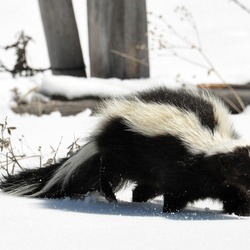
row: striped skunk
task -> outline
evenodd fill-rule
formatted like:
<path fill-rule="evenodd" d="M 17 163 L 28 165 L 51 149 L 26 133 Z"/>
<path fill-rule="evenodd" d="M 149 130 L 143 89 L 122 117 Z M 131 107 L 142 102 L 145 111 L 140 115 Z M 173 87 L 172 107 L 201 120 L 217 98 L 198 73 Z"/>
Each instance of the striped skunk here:
<path fill-rule="evenodd" d="M 92 191 L 98 191 L 110 202 L 116 202 L 115 193 L 128 181 L 135 183 L 132 200 L 136 202 L 145 202 L 162 194 L 164 199 L 163 212 L 175 212 L 185 207 L 187 203 L 200 199 L 208 198 L 217 199 L 223 202 L 224 212 L 245 216 L 250 216 L 250 146 L 245 144 L 239 137 L 232 127 L 228 110 L 219 100 L 207 92 L 192 92 L 184 90 L 172 90 L 162 87 L 141 92 L 125 97 L 104 101 L 100 113 L 100 123 L 91 135 L 87 144 L 71 157 L 63 160 L 59 163 L 41 168 L 25 170 L 17 174 L 5 176 L 1 182 L 0 187 L 2 191 L 15 195 L 52 198 L 71 197 L 87 194 Z"/>

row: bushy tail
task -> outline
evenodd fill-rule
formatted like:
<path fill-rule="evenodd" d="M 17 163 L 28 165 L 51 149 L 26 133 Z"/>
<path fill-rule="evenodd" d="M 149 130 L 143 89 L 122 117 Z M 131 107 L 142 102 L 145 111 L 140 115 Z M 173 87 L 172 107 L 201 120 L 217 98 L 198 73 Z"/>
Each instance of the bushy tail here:
<path fill-rule="evenodd" d="M 4 177 L 0 184 L 1 191 L 14 195 L 36 197 L 58 198 L 66 196 L 70 197 L 76 195 L 85 194 L 93 190 L 98 190 L 99 186 L 99 175 L 100 157 L 94 141 L 91 141 L 79 150 L 75 155 L 56 164 L 41 168 L 25 170 L 15 175 L 8 175 Z"/>
<path fill-rule="evenodd" d="M 60 164 L 57 164 L 37 169 L 27 169 L 17 174 L 4 176 L 2 180 L 1 179 L 0 187 L 2 191 L 11 194 L 21 196 L 25 195 L 26 196 L 31 196 L 40 191 L 46 184 L 53 175 L 56 170 L 60 167 Z"/>

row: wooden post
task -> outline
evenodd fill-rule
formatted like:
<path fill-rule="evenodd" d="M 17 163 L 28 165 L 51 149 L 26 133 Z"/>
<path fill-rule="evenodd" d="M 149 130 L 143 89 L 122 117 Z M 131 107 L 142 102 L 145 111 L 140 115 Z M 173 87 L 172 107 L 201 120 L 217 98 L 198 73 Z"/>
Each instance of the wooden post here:
<path fill-rule="evenodd" d="M 121 79 L 136 78 L 144 78 L 149 77 L 149 70 L 147 30 L 146 4 L 145 0 L 88 0 L 87 4 L 88 10 L 89 45 L 90 60 L 91 68 L 91 76 L 105 78 L 116 77 Z"/>
<path fill-rule="evenodd" d="M 76 22 L 72 4 L 72 0 L 39 0 L 39 5 L 45 33 L 51 66 L 53 74 L 71 75 L 76 76 L 82 76 L 86 77 L 85 66 L 82 54 Z"/>

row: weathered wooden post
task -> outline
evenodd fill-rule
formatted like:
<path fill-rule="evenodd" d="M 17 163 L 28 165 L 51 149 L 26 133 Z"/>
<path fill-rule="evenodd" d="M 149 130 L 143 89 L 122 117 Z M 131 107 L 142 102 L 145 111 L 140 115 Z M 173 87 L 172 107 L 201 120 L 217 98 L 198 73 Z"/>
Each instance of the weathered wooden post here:
<path fill-rule="evenodd" d="M 89 45 L 90 60 L 91 68 L 91 76 L 105 78 L 116 77 L 121 79 L 134 78 L 144 78 L 149 77 L 148 49 L 147 30 L 146 3 L 145 0 L 88 0 L 87 4 L 88 10 Z"/>
<path fill-rule="evenodd" d="M 79 38 L 73 7 L 71 0 L 39 0 L 39 5 L 46 38 L 50 61 L 53 74 L 58 74 L 78 76 L 86 76 L 84 60 L 83 59 Z"/>

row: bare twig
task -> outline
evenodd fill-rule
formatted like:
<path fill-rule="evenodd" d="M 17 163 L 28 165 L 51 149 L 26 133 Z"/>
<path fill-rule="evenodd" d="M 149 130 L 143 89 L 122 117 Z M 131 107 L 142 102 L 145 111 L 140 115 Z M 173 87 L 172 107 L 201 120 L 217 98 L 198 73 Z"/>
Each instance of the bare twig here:
<path fill-rule="evenodd" d="M 17 102 L 18 104 L 22 102 L 28 95 L 34 92 L 37 92 L 39 89 L 39 87 L 37 86 L 32 88 L 23 95 L 18 98 Z"/>
<path fill-rule="evenodd" d="M 200 50 L 200 53 L 208 64 L 213 72 L 215 73 L 220 80 L 224 86 L 225 86 L 232 92 L 239 104 L 243 111 L 245 108 L 245 106 L 237 92 L 228 84 L 226 82 L 219 72 L 216 69 L 213 65 L 209 58 L 206 55 L 203 50 Z M 226 102 L 232 106 L 232 102 L 229 103 L 229 100 L 226 100 L 225 97 L 222 97 Z M 241 111 L 237 108 L 236 111 L 239 112 Z M 236 107 L 234 104 L 234 108 Z"/>
<path fill-rule="evenodd" d="M 243 4 L 239 1 L 237 0 L 230 0 L 236 4 L 243 10 L 249 14 L 250 14 L 250 9 L 248 8 Z"/>
<path fill-rule="evenodd" d="M 36 69 L 29 66 L 27 60 L 27 46 L 29 42 L 33 40 L 30 36 L 25 35 L 23 31 L 19 34 L 17 41 L 15 43 L 8 46 L 2 47 L 3 49 L 7 50 L 11 49 L 15 49 L 16 53 L 16 62 L 13 69 L 8 69 L 1 61 L 0 63 L 0 67 L 4 70 L 1 70 L 1 73 L 5 71 L 11 73 L 14 78 L 17 76 L 32 76 L 39 72 L 43 72 L 49 69 Z"/>
<path fill-rule="evenodd" d="M 14 150 L 12 146 L 11 140 L 10 138 L 12 130 L 16 129 L 16 127 L 10 126 L 8 126 L 7 117 L 5 118 L 5 122 L 0 124 L 1 128 L 1 132 L 0 145 L 1 152 L 6 151 L 6 156 L 7 168 L 8 170 L 9 159 L 13 165 L 13 168 L 15 165 L 19 166 L 20 169 L 22 169 L 22 166 L 20 165 L 18 160 L 14 152 Z M 2 162 L 0 161 L 1 166 L 2 166 Z M 8 136 L 5 135 L 8 134 Z"/>
<path fill-rule="evenodd" d="M 178 32 L 177 32 L 175 28 L 166 21 L 162 16 L 158 16 L 158 17 L 164 24 L 167 29 L 177 38 L 183 43 L 187 45 L 190 49 L 197 51 L 206 63 L 206 65 L 199 63 L 189 59 L 182 56 L 178 53 L 176 51 L 172 50 L 172 54 L 178 58 L 200 67 L 207 69 L 208 73 L 209 73 L 213 72 L 225 87 L 226 85 L 228 89 L 232 92 L 240 106 L 243 111 L 245 107 L 245 106 L 237 92 L 228 84 L 226 82 L 220 73 L 216 68 L 212 62 L 208 57 L 202 48 L 201 40 L 199 34 L 198 29 L 196 23 L 191 14 L 185 7 L 180 7 L 176 9 L 182 14 L 183 21 L 184 20 L 185 20 L 190 24 L 194 31 L 196 35 L 197 40 L 197 44 L 196 44 L 192 42 L 186 37 L 185 37 Z M 238 112 L 240 112 L 239 108 L 231 101 L 225 97 L 221 96 L 222 100 L 223 99 Z M 163 41 L 162 40 L 162 36 L 158 38 L 159 44 L 167 44 L 167 42 Z M 169 47 L 165 46 L 166 47 L 164 48 L 169 49 Z M 150 33 L 153 34 L 157 34 L 154 32 Z M 159 46 L 163 49 L 164 46 Z M 237 0 L 235 1 L 238 2 Z"/>
<path fill-rule="evenodd" d="M 43 156 L 42 157 L 41 147 L 39 147 L 38 151 L 40 154 L 33 152 L 32 151 L 32 155 L 26 155 L 26 153 L 23 153 L 23 148 L 20 153 L 18 149 L 14 147 L 12 142 L 11 139 L 11 131 L 15 129 L 16 128 L 12 126 L 8 126 L 7 117 L 6 117 L 4 122 L 0 124 L 0 169 L 4 170 L 9 175 L 13 174 L 16 169 L 16 167 L 20 168 L 22 170 L 24 169 L 21 163 L 26 160 L 33 158 L 37 158 L 39 159 L 40 167 L 44 165 L 57 163 L 57 155 L 62 142 L 63 137 L 61 137 L 60 141 L 55 149 L 51 146 L 53 156 L 48 160 L 46 164 L 42 164 L 42 160 Z M 74 153 L 80 148 L 80 145 L 78 144 L 79 138 L 78 139 L 74 139 L 73 143 L 68 147 L 67 157 L 71 156 Z M 18 140 L 22 143 L 23 143 L 22 139 Z"/>
<path fill-rule="evenodd" d="M 145 60 L 139 59 L 135 57 L 119 51 L 115 50 L 112 49 L 111 52 L 115 54 L 123 57 L 133 61 L 135 62 L 146 66 L 149 67 L 149 64 L 144 61 Z"/>
<path fill-rule="evenodd" d="M 72 156 L 76 151 L 80 149 L 80 145 L 78 144 L 79 138 L 75 139 L 74 140 L 70 145 L 69 145 L 67 149 L 68 149 L 67 156 L 68 157 Z"/>
<path fill-rule="evenodd" d="M 12 155 L 8 158 L 10 158 L 14 164 L 18 165 L 18 166 L 22 171 L 23 169 L 18 160 L 14 152 L 12 145 L 12 144 L 10 141 L 9 148 L 9 153 Z"/>
<path fill-rule="evenodd" d="M 1 72 L 11 72 L 11 70 L 10 70 L 3 64 L 1 60 L 0 61 L 0 68 L 2 68 Z"/>
<path fill-rule="evenodd" d="M 51 159 L 50 157 L 45 165 L 56 164 L 57 162 L 57 161 L 56 157 L 62 142 L 63 137 L 61 137 L 60 141 L 56 149 L 54 149 L 51 145 L 50 148 L 52 149 L 52 153 L 53 155 Z"/>
<path fill-rule="evenodd" d="M 181 55 L 175 51 L 170 52 L 172 53 L 172 55 L 182 60 L 197 66 L 205 69 L 208 69 L 206 65 L 200 63 L 185 57 Z"/>
<path fill-rule="evenodd" d="M 16 127 L 12 126 L 8 126 L 7 118 L 6 116 L 4 123 L 0 123 L 0 168 L 5 170 L 8 174 L 13 173 L 14 170 L 17 165 L 22 171 L 23 168 L 20 162 L 21 160 L 25 160 L 31 158 L 35 158 L 39 157 L 39 158 L 41 162 L 41 156 L 37 155 L 27 156 L 23 153 L 17 153 L 17 151 L 13 146 L 11 138 L 12 132 L 12 131 L 16 129 Z M 11 168 L 11 171 L 8 170 Z"/>

